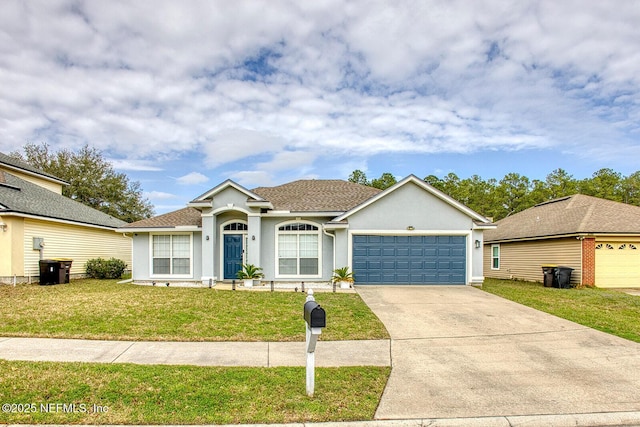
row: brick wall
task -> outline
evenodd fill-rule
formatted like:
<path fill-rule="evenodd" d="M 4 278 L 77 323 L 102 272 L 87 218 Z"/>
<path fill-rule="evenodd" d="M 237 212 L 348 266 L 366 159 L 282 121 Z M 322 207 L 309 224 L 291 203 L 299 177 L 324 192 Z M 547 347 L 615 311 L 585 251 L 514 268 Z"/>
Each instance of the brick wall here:
<path fill-rule="evenodd" d="M 582 241 L 582 285 L 591 287 L 595 285 L 595 238 L 584 238 Z"/>

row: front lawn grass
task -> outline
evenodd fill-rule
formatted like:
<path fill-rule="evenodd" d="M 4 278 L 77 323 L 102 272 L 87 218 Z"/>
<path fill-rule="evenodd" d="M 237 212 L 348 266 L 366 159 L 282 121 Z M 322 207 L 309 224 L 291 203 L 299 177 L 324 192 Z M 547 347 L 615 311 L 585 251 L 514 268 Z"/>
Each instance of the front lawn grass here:
<path fill-rule="evenodd" d="M 306 295 L 300 292 L 231 291 L 205 288 L 182 288 L 161 286 L 157 287 L 120 284 L 113 280 L 77 280 L 67 284 L 51 286 L 26 285 L 0 286 L 0 299 L 6 309 L 0 311 L 0 336 L 76 338 L 113 340 L 186 341 L 305 341 L 303 310 Z M 322 340 L 342 340 L 385 339 L 389 337 L 384 326 L 356 294 L 317 292 L 314 297 L 327 313 L 327 326 L 323 331 Z"/>
<path fill-rule="evenodd" d="M 490 279 L 486 278 L 484 282 L 482 289 L 486 291 L 525 305 L 592 328 L 640 343 L 640 297 L 627 294 L 621 291 L 595 288 L 581 288 L 561 289 L 544 287 L 542 283 Z"/>
<path fill-rule="evenodd" d="M 278 423 L 365 420 L 372 420 L 390 372 L 389 367 L 316 368 L 315 397 L 305 396 L 305 368 L 228 368 L 173 366 L 145 366 L 129 364 L 106 364 L 0 361 L 0 401 L 3 405 L 0 415 L 0 423 L 45 424 L 158 424 L 174 424 Z"/>

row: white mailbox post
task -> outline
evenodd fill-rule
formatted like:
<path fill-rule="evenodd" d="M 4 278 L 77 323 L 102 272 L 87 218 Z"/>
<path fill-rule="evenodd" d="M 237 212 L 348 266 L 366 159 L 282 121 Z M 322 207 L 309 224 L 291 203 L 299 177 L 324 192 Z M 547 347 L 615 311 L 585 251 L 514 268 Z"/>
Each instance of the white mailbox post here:
<path fill-rule="evenodd" d="M 322 331 L 322 328 L 326 327 L 326 315 L 324 309 L 317 304 L 313 295 L 313 290 L 309 289 L 304 307 L 304 317 L 306 325 L 306 391 L 308 396 L 312 397 L 314 393 L 315 381 L 315 349 L 318 338 Z"/>

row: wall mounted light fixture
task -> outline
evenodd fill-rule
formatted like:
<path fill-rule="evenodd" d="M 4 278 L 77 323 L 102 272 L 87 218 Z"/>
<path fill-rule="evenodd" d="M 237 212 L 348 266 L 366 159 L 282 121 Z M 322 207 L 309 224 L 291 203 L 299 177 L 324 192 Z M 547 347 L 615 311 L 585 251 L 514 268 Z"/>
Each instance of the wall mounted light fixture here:
<path fill-rule="evenodd" d="M 1 228 L 3 232 L 7 230 L 7 224 L 3 223 L 5 222 L 0 222 L 0 228 Z"/>
<path fill-rule="evenodd" d="M 480 248 L 480 242 L 479 240 L 475 240 L 475 246 L 476 248 Z"/>
<path fill-rule="evenodd" d="M 205 240 L 208 240 L 206 241 L 210 240 L 210 236 L 208 235 L 207 235 L 205 236 Z"/>
<path fill-rule="evenodd" d="M 411 225 L 408 225 L 406 229 L 410 231 L 416 230 L 415 229 L 415 227 Z"/>

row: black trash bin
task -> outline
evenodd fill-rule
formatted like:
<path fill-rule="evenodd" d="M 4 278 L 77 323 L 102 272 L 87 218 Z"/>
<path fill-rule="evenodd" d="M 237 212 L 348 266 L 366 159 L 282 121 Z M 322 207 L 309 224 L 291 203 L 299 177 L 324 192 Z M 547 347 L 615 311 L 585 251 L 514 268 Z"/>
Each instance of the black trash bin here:
<path fill-rule="evenodd" d="M 70 271 L 73 260 L 68 258 L 54 258 L 53 260 L 59 263 L 59 283 L 61 284 L 65 283 L 69 283 L 70 279 Z"/>
<path fill-rule="evenodd" d="M 557 268 L 556 273 L 559 288 L 571 288 L 570 280 L 571 282 L 571 274 L 574 269 L 567 267 L 561 266 Z"/>
<path fill-rule="evenodd" d="M 72 263 L 72 259 L 62 258 L 40 260 L 39 264 L 40 268 L 40 285 L 48 285 L 69 283 L 70 274 L 70 270 Z"/>
<path fill-rule="evenodd" d="M 558 287 L 557 277 L 556 273 L 558 265 L 546 264 L 548 265 L 542 265 L 543 274 L 544 279 L 543 284 L 544 282 L 544 287 Z"/>
<path fill-rule="evenodd" d="M 40 260 L 39 263 L 40 272 L 39 283 L 41 285 L 51 285 L 59 283 L 60 271 L 60 263 L 57 261 L 46 259 L 48 260 Z"/>

